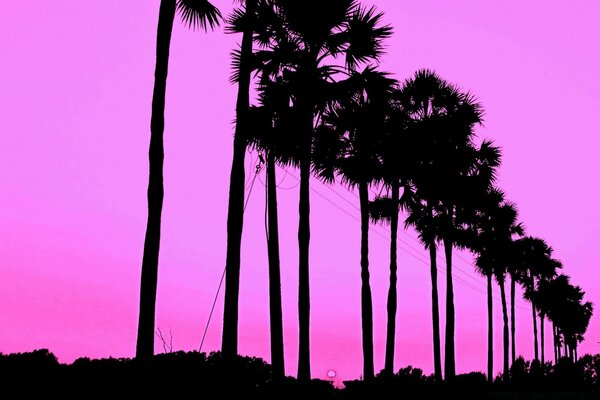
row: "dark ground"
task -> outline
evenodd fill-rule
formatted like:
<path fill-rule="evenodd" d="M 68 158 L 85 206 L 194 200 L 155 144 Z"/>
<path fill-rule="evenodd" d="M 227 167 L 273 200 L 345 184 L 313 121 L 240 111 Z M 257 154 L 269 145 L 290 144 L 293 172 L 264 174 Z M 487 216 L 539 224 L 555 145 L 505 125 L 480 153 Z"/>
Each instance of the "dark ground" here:
<path fill-rule="evenodd" d="M 327 381 L 315 380 L 303 385 L 291 377 L 277 383 L 273 382 L 270 365 L 258 358 L 240 357 L 231 363 L 225 363 L 219 353 L 178 352 L 158 355 L 145 364 L 129 359 L 111 359 L 91 360 L 83 357 L 68 365 L 59 363 L 54 355 L 46 350 L 38 350 L 33 352 L 4 355 L 0 354 L 0 398 L 103 398 L 126 398 L 139 395 L 168 398 L 301 399 L 317 400 L 386 399 L 567 399 L 600 399 L 600 356 L 585 356 L 576 363 L 563 359 L 556 368 L 548 364 L 542 368 L 519 359 L 512 368 L 510 383 L 503 383 L 499 376 L 493 384 L 487 383 L 483 374 L 477 372 L 460 375 L 451 383 L 436 384 L 431 376 L 424 375 L 421 370 L 408 367 L 391 376 L 379 375 L 373 382 L 347 381 L 344 389 L 336 389 Z"/>

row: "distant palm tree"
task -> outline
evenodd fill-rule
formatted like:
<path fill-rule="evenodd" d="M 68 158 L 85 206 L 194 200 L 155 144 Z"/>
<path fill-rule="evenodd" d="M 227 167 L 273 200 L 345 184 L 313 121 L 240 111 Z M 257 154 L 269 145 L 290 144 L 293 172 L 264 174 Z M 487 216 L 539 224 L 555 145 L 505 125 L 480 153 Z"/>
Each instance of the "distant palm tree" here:
<path fill-rule="evenodd" d="M 339 86 L 347 90 L 338 101 L 334 102 L 323 116 L 324 124 L 336 132 L 339 138 L 341 151 L 334 162 L 336 170 L 344 183 L 351 187 L 357 187 L 359 193 L 361 221 L 361 279 L 362 283 L 361 294 L 364 379 L 369 380 L 374 377 L 373 342 L 373 316 L 368 254 L 369 240 L 369 185 L 381 179 L 381 160 L 378 150 L 385 134 L 389 105 L 395 82 L 382 73 L 368 67 L 362 73 L 355 72 Z"/>
<path fill-rule="evenodd" d="M 530 301 L 532 308 L 532 313 L 534 340 L 534 360 L 540 362 L 539 353 L 538 328 L 537 319 L 537 308 L 535 296 L 536 294 L 536 280 L 541 279 L 550 278 L 556 275 L 557 271 L 556 268 L 560 266 L 551 260 L 553 249 L 542 239 L 527 236 L 516 241 L 516 251 L 520 253 L 519 257 L 521 264 L 521 270 L 526 270 L 525 275 L 521 277 L 525 287 L 525 298 Z"/>
<path fill-rule="evenodd" d="M 164 197 L 163 174 L 164 148 L 163 144 L 165 99 L 171 37 L 176 10 L 178 9 L 185 24 L 194 29 L 198 27 L 205 29 L 218 27 L 221 16 L 219 10 L 205 0 L 161 0 L 158 22 L 157 37 L 155 78 L 152 105 L 150 146 L 149 153 L 148 217 L 145 238 L 141 278 L 139 319 L 136 352 L 136 357 L 142 359 L 149 359 L 154 354 L 154 337 L 156 294 L 157 284 L 163 198 Z"/>
<path fill-rule="evenodd" d="M 257 60 L 263 73 L 269 74 L 271 78 L 284 75 L 291 88 L 292 100 L 297 118 L 295 131 L 300 132 L 298 149 L 300 170 L 300 191 L 298 241 L 299 245 L 299 337 L 298 378 L 304 381 L 310 379 L 310 297 L 309 274 L 310 211 L 310 183 L 312 146 L 316 122 L 331 94 L 328 89 L 336 72 L 340 72 L 341 68 L 329 62 L 339 56 L 344 56 L 346 67 L 352 71 L 358 64 L 378 59 L 382 52 L 382 41 L 391 35 L 390 26 L 379 26 L 382 15 L 375 12 L 374 8 L 366 9 L 353 0 L 307 0 L 300 2 L 292 0 L 279 0 L 271 4 L 274 10 L 272 21 L 265 26 L 264 35 L 258 35 L 264 50 L 257 53 Z"/>
<path fill-rule="evenodd" d="M 583 340 L 583 336 L 587 330 L 593 311 L 593 307 L 592 303 L 583 301 L 585 293 L 580 287 L 572 285 L 566 275 L 559 275 L 551 279 L 542 281 L 538 288 L 538 299 L 541 310 L 542 308 L 556 327 L 556 336 L 562 336 L 565 348 L 564 357 L 571 359 L 571 361 L 576 361 L 577 357 L 577 344 Z M 560 357 L 560 349 L 557 349 L 558 357 Z"/>
<path fill-rule="evenodd" d="M 230 181 L 227 224 L 226 272 L 222 340 L 222 348 L 223 356 L 230 359 L 238 354 L 238 319 L 241 242 L 243 229 L 245 173 L 244 165 L 247 146 L 248 124 L 248 115 L 250 103 L 250 91 L 251 75 L 253 68 L 252 63 L 253 41 L 256 17 L 255 12 L 259 0 L 245 0 L 243 9 L 236 10 L 230 20 L 229 31 L 233 33 L 243 33 L 241 47 L 239 51 L 234 52 L 234 73 L 232 80 L 238 84 L 238 91 L 236 105 L 236 124 L 233 147 L 233 154 Z M 245 22 L 240 24 L 241 19 Z"/>

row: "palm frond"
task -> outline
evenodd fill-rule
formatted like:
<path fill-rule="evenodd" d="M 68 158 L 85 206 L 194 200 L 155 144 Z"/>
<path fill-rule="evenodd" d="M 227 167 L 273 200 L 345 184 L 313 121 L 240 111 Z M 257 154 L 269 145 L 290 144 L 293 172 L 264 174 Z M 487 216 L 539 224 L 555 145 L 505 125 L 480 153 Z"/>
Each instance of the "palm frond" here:
<path fill-rule="evenodd" d="M 194 30 L 200 28 L 206 30 L 210 29 L 212 30 L 220 25 L 220 23 L 223 18 L 219 10 L 207 0 L 177 0 L 177 8 L 184 24 Z"/>

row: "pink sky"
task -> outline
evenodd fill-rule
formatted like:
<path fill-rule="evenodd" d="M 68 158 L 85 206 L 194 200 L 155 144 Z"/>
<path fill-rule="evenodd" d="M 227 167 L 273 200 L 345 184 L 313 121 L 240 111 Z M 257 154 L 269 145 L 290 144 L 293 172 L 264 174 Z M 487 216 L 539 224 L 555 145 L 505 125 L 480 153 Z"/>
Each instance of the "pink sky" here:
<path fill-rule="evenodd" d="M 140 271 L 146 215 L 147 156 L 158 0 L 54 1 L 25 0 L 0 3 L 0 188 L 0 351 L 5 353 L 46 347 L 67 363 L 78 357 L 133 356 L 135 346 Z M 477 95 L 486 108 L 486 124 L 479 132 L 505 148 L 499 183 L 518 205 L 529 234 L 546 238 L 576 284 L 584 286 L 588 299 L 600 306 L 600 280 L 596 280 L 600 226 L 598 195 L 600 103 L 600 58 L 598 51 L 600 3 L 593 1 L 379 1 L 366 2 L 379 6 L 395 29 L 382 67 L 404 80 L 418 68 L 430 68 Z M 226 235 L 225 228 L 236 88 L 229 84 L 229 53 L 241 38 L 217 33 L 189 32 L 177 22 L 172 43 L 166 114 L 165 197 L 156 322 L 163 331 L 172 330 L 175 349 L 197 350 L 224 265 Z M 320 195 L 357 217 L 358 198 L 340 186 L 329 188 L 315 182 L 312 197 L 311 286 L 312 294 L 312 370 L 317 378 L 334 368 L 341 379 L 357 378 L 361 371 L 359 241 L 359 223 Z M 432 372 L 429 274 L 426 255 L 411 232 L 400 233 L 399 268 L 399 303 L 396 366 L 411 364 Z M 264 185 L 258 180 L 246 213 L 240 299 L 240 352 L 269 359 L 266 245 L 264 229 Z M 474 274 L 468 253 L 456 258 L 457 371 L 486 369 L 485 281 Z M 286 372 L 296 374 L 297 348 L 297 171 L 290 170 L 279 191 Z M 375 324 L 376 370 L 383 368 L 389 245 L 387 228 L 375 227 L 371 236 L 371 263 Z M 517 353 L 532 357 L 531 311 L 527 304 L 518 300 Z M 220 345 L 223 300 L 221 295 L 203 350 L 217 350 Z M 600 324 L 595 317 L 579 353 L 600 351 Z M 501 305 L 495 301 L 496 369 L 501 368 Z M 226 15 L 232 9 L 232 1 L 215 1 Z M 440 275 L 441 307 L 443 311 L 444 281 Z M 253 155 L 248 156 L 247 167 L 251 173 Z M 553 349 L 547 340 L 547 359 Z"/>

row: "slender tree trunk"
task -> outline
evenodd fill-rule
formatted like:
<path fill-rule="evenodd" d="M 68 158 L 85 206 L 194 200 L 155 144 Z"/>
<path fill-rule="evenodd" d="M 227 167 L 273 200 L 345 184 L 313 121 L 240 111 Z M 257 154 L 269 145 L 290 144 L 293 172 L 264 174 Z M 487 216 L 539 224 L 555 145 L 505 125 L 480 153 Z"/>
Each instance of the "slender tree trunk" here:
<path fill-rule="evenodd" d="M 553 341 L 554 357 L 554 361 L 555 365 L 557 364 L 558 360 L 558 344 L 556 328 L 556 327 L 553 321 L 552 325 L 553 335 Z"/>
<path fill-rule="evenodd" d="M 312 133 L 312 112 L 307 119 L 306 124 L 306 136 L 304 143 L 303 155 L 300 164 L 300 190 L 299 213 L 298 244 L 299 242 L 299 289 L 298 293 L 299 327 L 299 340 L 298 379 L 305 382 L 311 380 L 310 353 L 310 291 L 309 266 L 310 222 L 310 200 L 309 191 L 311 162 L 310 149 L 310 145 Z"/>
<path fill-rule="evenodd" d="M 140 301 L 136 356 L 140 359 L 148 359 L 152 357 L 154 352 L 154 343 L 155 313 L 161 228 L 161 219 L 164 194 L 163 177 L 164 151 L 163 139 L 164 131 L 164 116 L 166 88 L 171 37 L 176 7 L 176 0 L 162 0 L 160 6 L 157 34 L 155 76 L 152 105 L 150 146 L 149 147 L 149 181 L 147 194 L 148 202 L 148 215 L 141 274 Z"/>
<path fill-rule="evenodd" d="M 573 346 L 574 362 L 577 362 L 578 361 L 577 350 L 577 346 L 576 342 L 574 346 Z"/>
<path fill-rule="evenodd" d="M 389 374 L 393 374 L 394 370 L 395 341 L 396 325 L 397 299 L 397 239 L 398 221 L 399 199 L 399 183 L 395 181 L 392 185 L 392 204 L 393 208 L 392 212 L 391 221 L 390 266 L 390 278 L 387 305 L 387 334 L 386 343 L 385 366 L 385 371 Z"/>
<path fill-rule="evenodd" d="M 446 269 L 447 275 L 446 286 L 446 320 L 445 343 L 445 369 L 444 374 L 446 380 L 452 380 L 455 376 L 455 344 L 454 340 L 455 328 L 455 320 L 454 297 L 453 287 L 452 266 L 452 253 L 453 245 L 452 241 L 445 239 L 444 242 L 446 262 Z"/>
<path fill-rule="evenodd" d="M 488 272 L 487 277 L 487 295 L 488 317 L 488 357 L 487 374 L 488 382 L 493 382 L 493 308 L 492 285 L 492 274 Z"/>
<path fill-rule="evenodd" d="M 267 196 L 268 218 L 268 233 L 267 237 L 269 265 L 269 294 L 270 312 L 271 358 L 274 379 L 279 380 L 283 379 L 285 375 L 282 311 L 281 288 L 278 228 L 277 195 L 277 190 L 275 166 L 275 162 L 273 154 L 270 151 L 267 157 Z"/>
<path fill-rule="evenodd" d="M 544 323 L 545 317 L 544 319 L 544 314 L 540 314 L 540 346 L 541 364 L 543 365 L 545 362 L 545 353 L 544 346 L 545 342 L 544 333 Z"/>
<path fill-rule="evenodd" d="M 539 350 L 538 341 L 538 337 L 537 320 L 535 303 L 532 300 L 532 317 L 533 321 L 534 341 L 534 360 L 540 361 L 539 360 L 539 353 L 538 348 Z M 535 289 L 534 280 L 533 276 L 530 276 L 530 287 L 532 291 Z"/>
<path fill-rule="evenodd" d="M 558 326 L 556 329 L 557 333 L 557 349 L 558 359 L 559 361 L 562 357 L 562 347 L 561 338 Z"/>
<path fill-rule="evenodd" d="M 252 68 L 251 64 L 254 24 L 246 21 L 241 48 L 241 58 L 236 107 L 236 125 L 234 139 L 232 165 L 230 179 L 227 228 L 226 272 L 222 343 L 222 353 L 225 358 L 231 359 L 238 354 L 238 323 L 241 243 L 243 227 L 245 172 L 244 167 L 247 139 L 249 100 L 249 94 Z M 245 5 L 247 18 L 252 21 L 257 0 L 246 0 Z"/>
<path fill-rule="evenodd" d="M 431 269 L 430 269 L 432 289 L 432 319 L 434 366 L 434 375 L 437 382 L 442 382 L 441 351 L 440 329 L 439 324 L 439 303 L 437 283 L 437 271 L 436 248 L 435 243 L 429 243 L 430 263 Z"/>
<path fill-rule="evenodd" d="M 508 316 L 506 296 L 505 285 L 505 277 L 503 276 L 499 278 L 499 283 L 501 291 L 501 295 L 503 318 L 503 377 L 504 381 L 508 381 L 509 377 L 509 329 Z"/>
<path fill-rule="evenodd" d="M 372 298 L 370 284 L 369 262 L 368 255 L 369 235 L 368 190 L 368 184 L 362 181 L 359 185 L 359 191 L 361 218 L 361 283 L 362 329 L 363 361 L 363 376 L 364 380 L 372 380 L 374 376 L 373 341 L 373 321 Z"/>
<path fill-rule="evenodd" d="M 514 276 L 511 274 L 511 305 L 511 327 L 510 325 L 511 333 L 511 364 L 515 362 L 516 358 L 516 344 L 515 337 L 516 339 L 515 331 L 516 333 L 515 320 L 515 299 L 516 285 Z"/>

